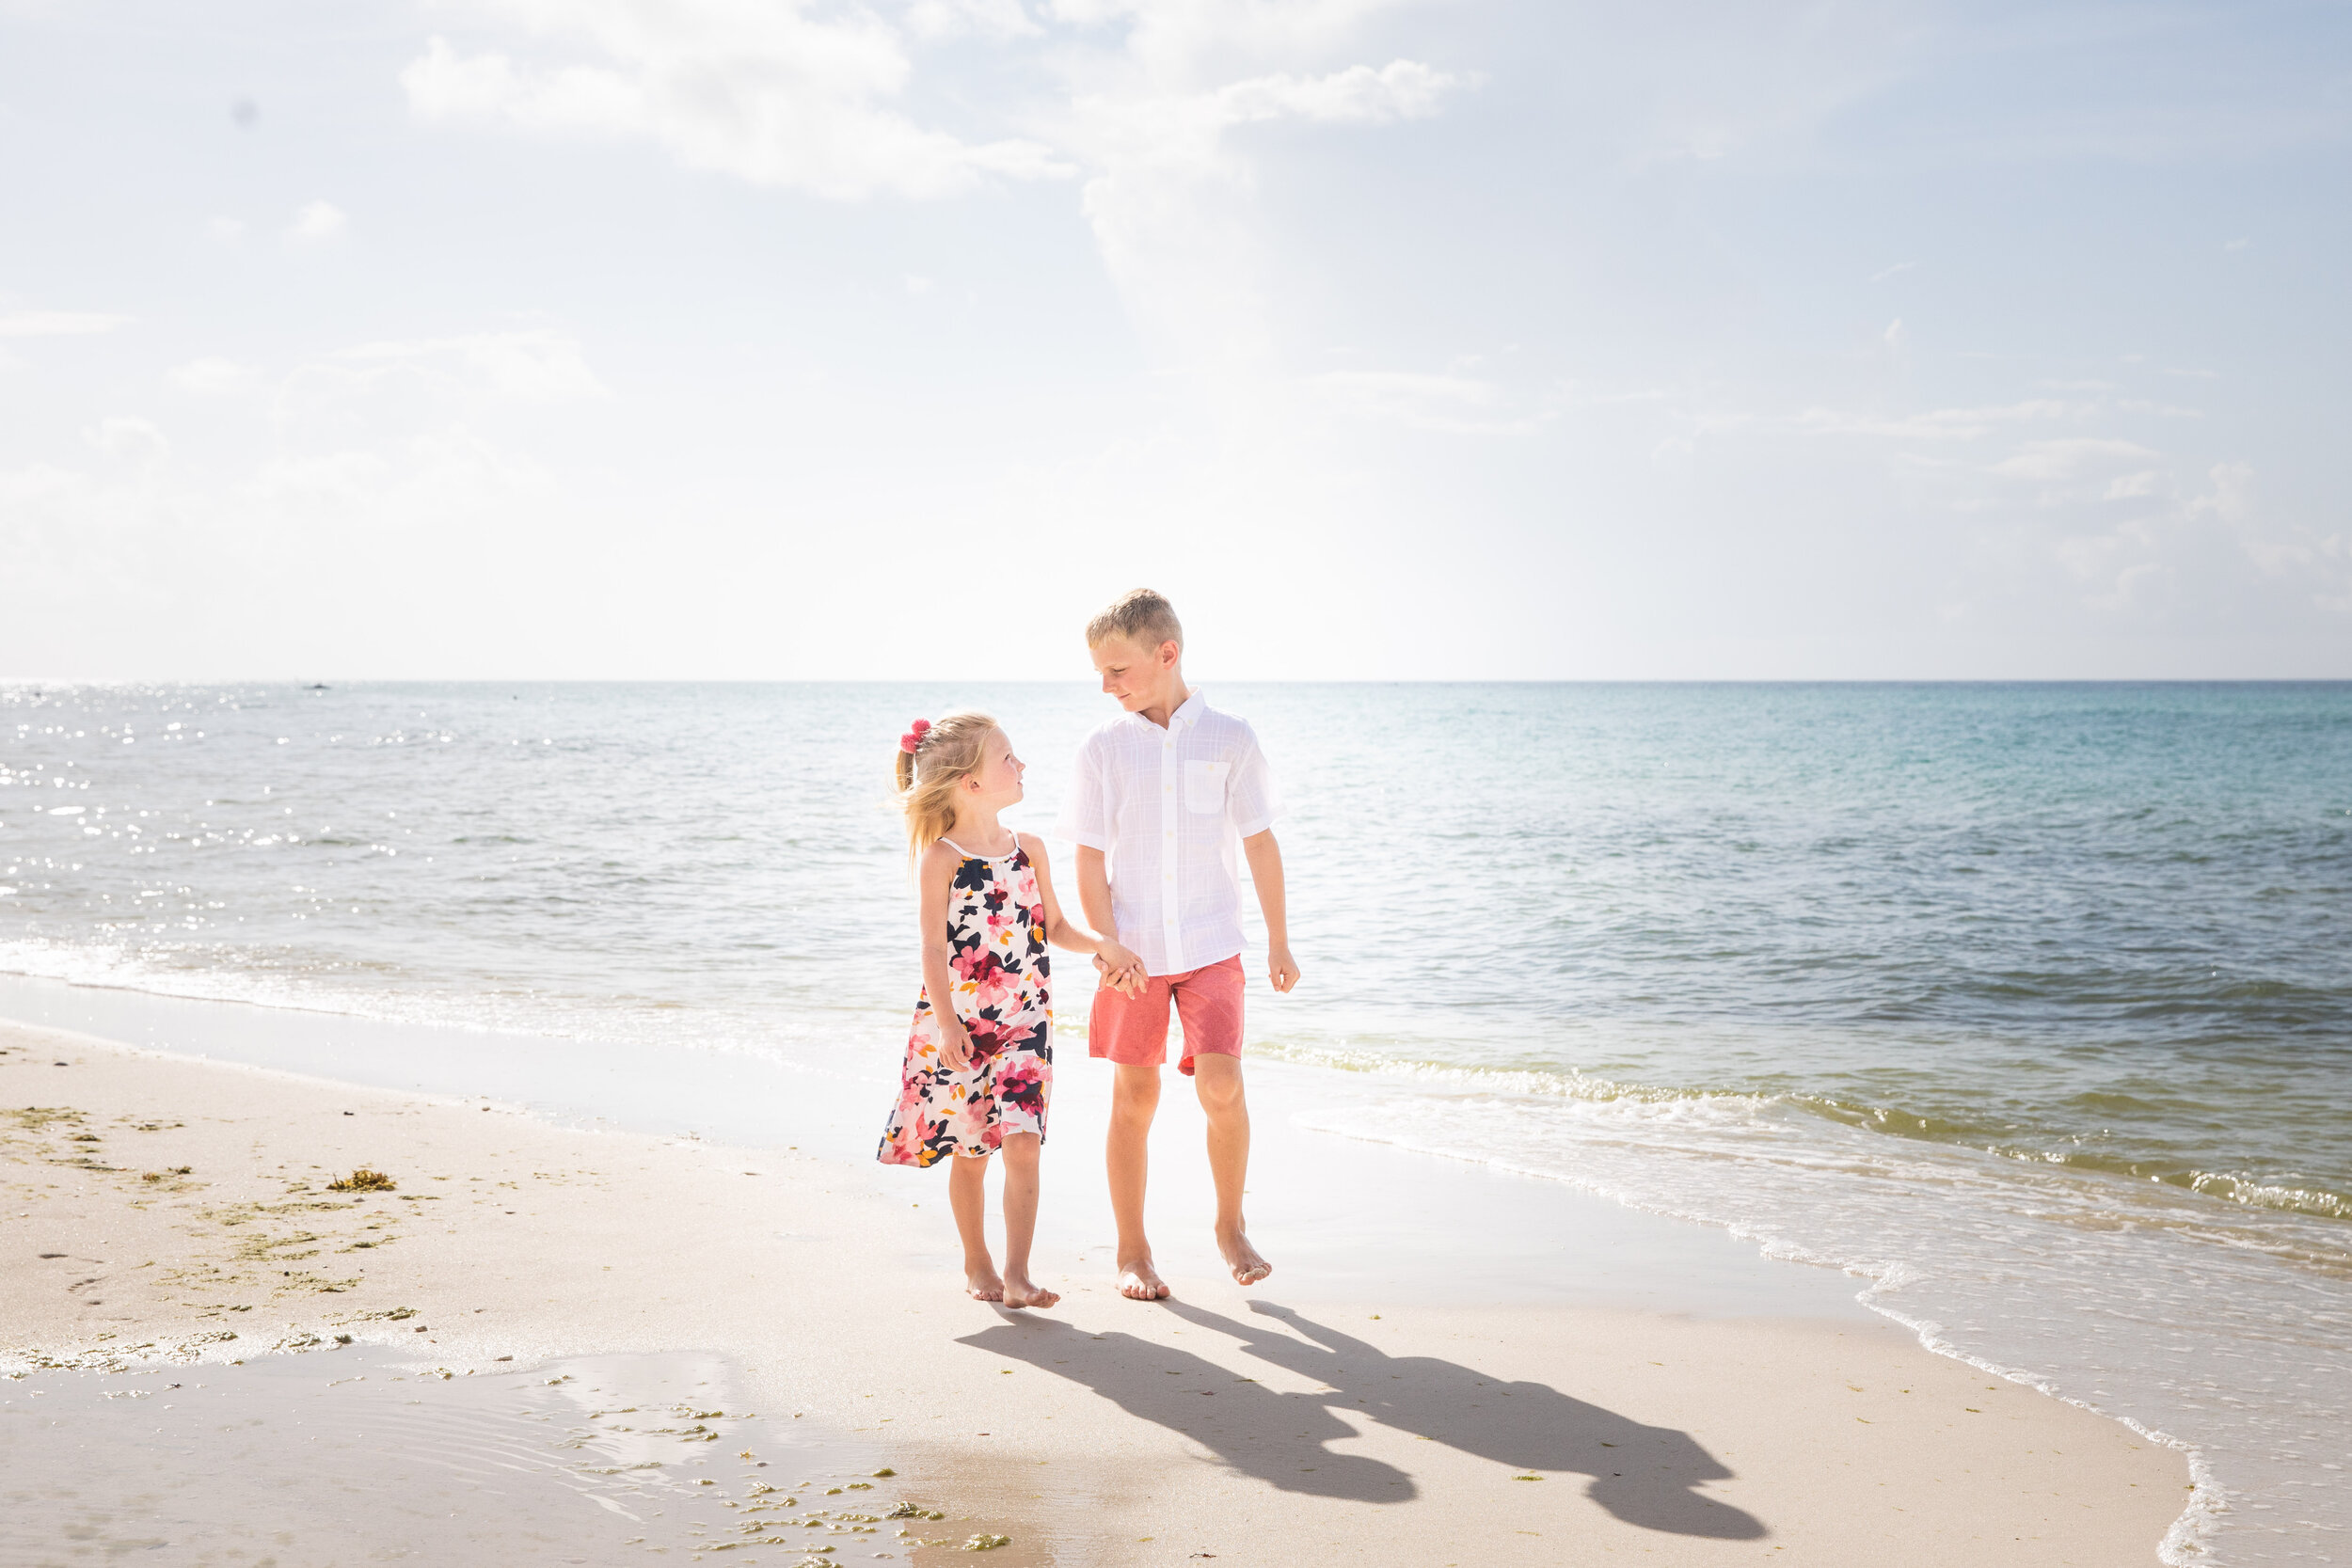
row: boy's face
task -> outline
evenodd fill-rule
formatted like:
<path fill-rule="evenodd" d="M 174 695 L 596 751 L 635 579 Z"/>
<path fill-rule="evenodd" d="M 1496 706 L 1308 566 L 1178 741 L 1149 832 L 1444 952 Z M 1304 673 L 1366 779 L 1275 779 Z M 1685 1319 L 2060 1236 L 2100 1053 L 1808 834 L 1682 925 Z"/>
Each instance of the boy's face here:
<path fill-rule="evenodd" d="M 1102 691 L 1119 701 L 1126 712 L 1139 711 L 1166 696 L 1181 657 L 1180 646 L 1171 641 L 1148 650 L 1126 637 L 1115 635 L 1090 647 L 1091 659 L 1100 675 Z"/>

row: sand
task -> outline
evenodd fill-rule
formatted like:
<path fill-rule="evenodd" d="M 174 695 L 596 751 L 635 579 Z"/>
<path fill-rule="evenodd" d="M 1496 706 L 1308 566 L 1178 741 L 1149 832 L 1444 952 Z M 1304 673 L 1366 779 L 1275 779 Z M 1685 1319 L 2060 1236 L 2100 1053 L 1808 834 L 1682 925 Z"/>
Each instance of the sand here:
<path fill-rule="evenodd" d="M 63 1399 L 72 1370 L 163 1388 L 205 1378 L 215 1398 L 276 1352 L 457 1387 L 562 1363 L 616 1382 L 688 1354 L 720 1368 L 761 1424 L 709 1433 L 727 1458 L 711 1508 L 764 1507 L 768 1451 L 788 1442 L 805 1468 L 890 1467 L 948 1518 L 934 1526 L 817 1524 L 834 1560 L 961 1560 L 966 1526 L 1010 1537 L 990 1562 L 1558 1564 L 1563 1561 L 2147 1564 L 2187 1495 L 2185 1463 L 2114 1423 L 1941 1357 L 1859 1314 L 1740 1316 L 1512 1299 L 1435 1288 L 1409 1246 L 1332 1280 L 1285 1276 L 1246 1292 L 1165 1248 L 1178 1299 L 1151 1307 L 1118 1298 L 1101 1271 L 1041 1259 L 1065 1302 L 1052 1312 L 1011 1313 L 960 1295 L 937 1172 L 894 1180 L 815 1152 L 568 1129 L 511 1110 L 141 1051 L 53 1029 L 0 1027 L 0 1370 Z M 643 1527 L 582 1504 L 576 1529 L 607 1545 L 547 1560 L 621 1561 L 653 1549 Z M 1069 1138 L 1048 1150 L 1048 1208 L 1100 1174 L 1089 1146 Z M 213 1482 L 246 1513 L 298 1505 L 233 1465 Z M 83 1447 L 85 1481 L 142 1467 L 128 1436 Z M 771 1563 L 803 1556 L 748 1537 L 668 1555 L 758 1551 Z M 147 1560 L 262 1561 L 185 1541 Z M 364 1167 L 387 1174 L 392 1191 L 336 1192 L 333 1180 Z"/>

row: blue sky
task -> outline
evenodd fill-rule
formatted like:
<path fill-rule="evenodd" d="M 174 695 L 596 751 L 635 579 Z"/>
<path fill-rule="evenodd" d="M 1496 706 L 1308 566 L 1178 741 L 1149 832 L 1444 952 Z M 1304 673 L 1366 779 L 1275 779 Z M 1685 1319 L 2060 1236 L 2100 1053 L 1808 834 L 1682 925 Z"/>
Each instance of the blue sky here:
<path fill-rule="evenodd" d="M 343 5 L 0 2 L 0 674 L 47 676 L 1083 676 L 1084 614 L 1136 581 L 1177 597 L 1202 675 L 1343 678 L 2352 676 L 2352 466 L 2343 436 L 2352 359 L 2352 9 L 2340 5 L 1595 5 L 1389 0 L 948 0 L 798 7 L 782 0 L 460 0 Z"/>

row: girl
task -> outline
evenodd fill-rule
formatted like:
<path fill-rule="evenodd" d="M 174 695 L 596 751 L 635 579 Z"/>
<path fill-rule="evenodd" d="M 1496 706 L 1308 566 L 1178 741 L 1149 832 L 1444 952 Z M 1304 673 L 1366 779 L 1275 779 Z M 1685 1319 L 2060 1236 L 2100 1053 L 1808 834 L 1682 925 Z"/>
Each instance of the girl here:
<path fill-rule="evenodd" d="M 964 1251 L 968 1294 L 1012 1307 L 1052 1307 L 1059 1297 L 1027 1276 L 1051 1068 L 1048 942 L 1102 958 L 1108 983 L 1131 993 L 1142 986 L 1141 961 L 1122 945 L 1068 923 L 1055 898 L 1042 841 L 1001 826 L 998 813 L 1022 800 L 1025 767 L 992 717 L 966 710 L 931 723 L 918 719 L 900 739 L 896 774 L 919 889 L 923 980 L 904 1062 L 901 1090 L 877 1155 L 884 1163 L 926 1166 L 953 1154 L 949 1197 Z M 1005 1154 L 1006 1268 L 999 1277 L 987 1248 L 983 1221 L 986 1158 L 1001 1147 Z"/>

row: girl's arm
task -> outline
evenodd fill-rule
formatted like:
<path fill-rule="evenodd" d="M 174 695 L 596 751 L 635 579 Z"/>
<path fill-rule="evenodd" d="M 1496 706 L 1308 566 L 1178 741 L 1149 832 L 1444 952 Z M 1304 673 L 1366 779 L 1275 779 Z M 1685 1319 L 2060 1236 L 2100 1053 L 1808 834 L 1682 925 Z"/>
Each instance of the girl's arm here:
<path fill-rule="evenodd" d="M 1104 965 L 1108 982 L 1130 996 L 1140 990 L 1143 977 L 1141 959 L 1113 938 L 1101 936 L 1070 922 L 1062 911 L 1052 887 L 1048 857 L 1042 841 L 1031 835 L 1017 835 L 1022 847 L 1027 851 L 1036 877 L 1047 929 L 1047 942 L 1066 949 L 1092 954 Z"/>
<path fill-rule="evenodd" d="M 969 1067 L 972 1055 L 970 1037 L 954 1007 L 956 978 L 953 972 L 947 907 L 961 856 L 943 843 L 933 843 L 925 852 L 917 867 L 919 915 L 922 935 L 921 960 L 924 986 L 937 1025 L 943 1066 L 959 1072 Z"/>

